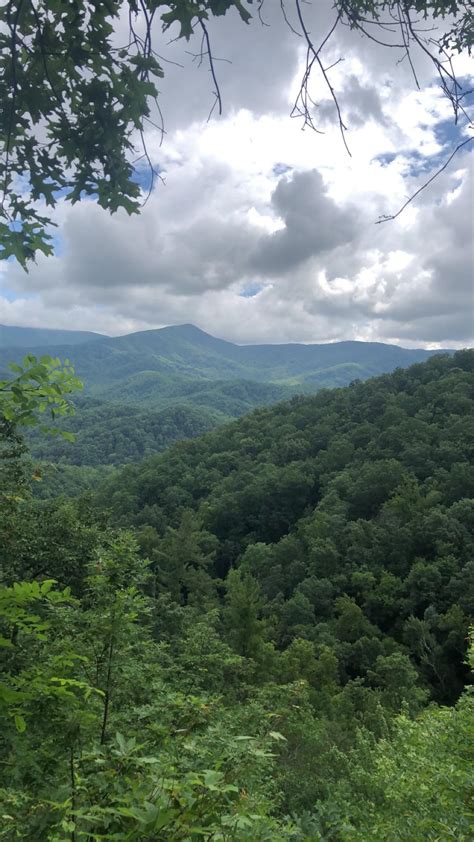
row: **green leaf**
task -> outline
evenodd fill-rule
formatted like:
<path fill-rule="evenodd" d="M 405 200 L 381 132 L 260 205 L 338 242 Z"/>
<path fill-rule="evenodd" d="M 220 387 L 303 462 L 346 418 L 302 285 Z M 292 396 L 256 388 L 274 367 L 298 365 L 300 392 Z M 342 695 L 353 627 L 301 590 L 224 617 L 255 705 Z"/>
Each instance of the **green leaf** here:
<path fill-rule="evenodd" d="M 14 720 L 15 726 L 17 730 L 19 733 L 23 733 L 26 729 L 26 724 L 25 720 L 23 716 L 19 714 L 15 714 L 14 716 Z"/>
<path fill-rule="evenodd" d="M 279 741 L 287 741 L 286 737 L 280 733 L 275 731 L 271 731 L 270 730 L 269 735 L 273 739 Z"/>

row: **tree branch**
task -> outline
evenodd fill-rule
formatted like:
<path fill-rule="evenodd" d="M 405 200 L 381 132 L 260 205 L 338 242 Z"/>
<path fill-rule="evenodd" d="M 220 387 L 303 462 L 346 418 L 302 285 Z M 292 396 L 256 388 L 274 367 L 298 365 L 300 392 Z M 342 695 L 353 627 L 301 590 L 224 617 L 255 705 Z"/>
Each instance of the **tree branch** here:
<path fill-rule="evenodd" d="M 388 221 L 392 221 L 399 217 L 409 204 L 435 180 L 449 165 L 458 152 L 465 146 L 474 141 L 474 137 L 469 137 L 457 146 L 446 161 L 441 168 L 434 173 L 403 205 L 394 215 L 384 215 L 375 223 L 378 224 Z"/>

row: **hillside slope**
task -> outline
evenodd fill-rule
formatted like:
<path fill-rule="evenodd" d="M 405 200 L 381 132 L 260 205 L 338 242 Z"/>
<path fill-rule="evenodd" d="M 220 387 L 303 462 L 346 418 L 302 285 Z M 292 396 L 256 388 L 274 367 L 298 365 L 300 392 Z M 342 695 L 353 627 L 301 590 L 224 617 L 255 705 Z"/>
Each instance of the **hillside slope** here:
<path fill-rule="evenodd" d="M 168 529 L 176 529 L 185 543 L 186 509 L 196 513 L 197 520 L 216 543 L 212 575 L 225 578 L 231 567 L 243 568 L 256 579 L 264 600 L 263 615 L 272 627 L 276 645 L 287 645 L 295 635 L 333 647 L 344 679 L 359 677 L 368 682 L 378 656 L 399 647 L 410 655 L 436 699 L 451 701 L 459 692 L 466 674 L 463 662 L 466 632 L 473 605 L 474 589 L 472 579 L 474 471 L 472 465 L 474 437 L 473 388 L 474 351 L 445 356 L 347 388 L 322 392 L 314 397 L 302 397 L 255 413 L 193 441 L 179 443 L 162 455 L 128 467 L 104 485 L 97 502 L 111 508 L 116 523 L 137 525 L 149 557 L 165 559 Z M 371 641 L 360 648 L 360 637 Z M 429 658 L 423 648 L 429 640 Z"/>
<path fill-rule="evenodd" d="M 467 630 L 474 613 L 473 352 L 459 352 L 345 388 L 299 398 L 249 416 L 113 474 L 96 497 L 43 501 L 27 497 L 34 476 L 21 442 L 10 431 L 0 522 L 3 615 L 2 625 L 4 678 L 0 787 L 3 838 L 37 840 L 75 836 L 145 840 L 224 838 L 244 842 L 348 840 L 467 840 L 472 838 L 472 693 L 460 693 L 468 678 L 465 662 Z"/>
<path fill-rule="evenodd" d="M 412 350 L 377 343 L 347 342 L 319 345 L 254 345 L 240 346 L 212 337 L 190 324 L 112 338 L 104 338 L 78 346 L 55 345 L 54 354 L 60 357 L 70 357 L 86 386 L 86 393 L 117 402 L 136 403 L 156 408 L 164 407 L 174 400 L 206 388 L 208 381 L 231 381 L 240 380 L 270 383 L 300 391 L 313 391 L 318 388 L 341 385 L 428 359 L 434 353 L 421 349 Z M 9 358 L 6 348 L 0 354 L 0 369 L 5 366 Z M 286 396 L 282 392 L 277 399 Z"/>
<path fill-rule="evenodd" d="M 214 428 L 229 418 L 218 412 L 213 413 L 207 409 L 189 406 L 181 407 L 177 405 L 161 411 L 154 411 L 131 406 L 110 404 L 92 398 L 76 399 L 76 415 L 59 421 L 58 426 L 75 434 L 76 440 L 72 442 L 60 437 L 45 437 L 40 428 L 33 429 L 28 437 L 31 451 L 35 458 L 65 464 L 80 466 L 120 465 L 132 461 L 136 461 L 163 450 L 177 440 L 194 437 Z"/>
<path fill-rule="evenodd" d="M 74 476 L 84 466 L 119 465 L 162 450 L 174 441 L 199 434 L 233 418 L 240 417 L 257 407 L 270 405 L 302 393 L 313 393 L 322 388 L 339 386 L 430 357 L 433 352 L 407 349 L 375 343 L 345 342 L 322 345 L 281 345 L 239 346 L 211 336 L 190 324 L 113 338 L 70 332 L 11 328 L 13 338 L 40 337 L 43 345 L 29 350 L 39 356 L 49 350 L 62 359 L 71 359 L 84 383 L 88 404 L 81 398 L 78 402 L 80 412 L 76 419 L 60 421 L 59 427 L 77 433 L 77 442 L 70 446 L 60 439 L 46 440 L 34 432 L 30 441 L 34 456 L 45 461 L 61 463 L 66 492 L 84 488 L 85 475 Z M 0 371 L 7 368 L 8 362 L 26 354 L 25 347 L 0 348 Z M 76 345 L 55 344 L 66 334 Z M 37 493 L 48 494 L 48 484 L 44 484 Z M 99 474 L 88 472 L 88 481 L 96 480 Z M 50 493 L 61 487 L 55 483 Z"/>
<path fill-rule="evenodd" d="M 291 394 L 292 390 L 270 384 L 241 381 L 208 381 L 203 389 L 191 384 L 183 402 L 170 398 L 162 402 L 166 408 L 156 409 L 141 408 L 139 397 L 136 404 L 107 402 L 90 397 L 75 398 L 76 415 L 56 421 L 57 429 L 74 433 L 76 438 L 73 443 L 61 437 L 45 437 L 39 429 L 33 429 L 28 435 L 29 447 L 34 458 L 63 467 L 60 472 L 46 471 L 45 478 L 55 476 L 55 483 L 49 480 L 36 488 L 36 493 L 43 497 L 63 491 L 71 495 L 96 482 L 100 475 L 92 472 L 85 473 L 82 468 L 120 465 L 142 459 L 149 455 L 163 451 L 175 441 L 192 438 L 251 411 L 256 407 L 272 404 Z M 64 476 L 65 483 L 57 486 L 58 475 Z"/>

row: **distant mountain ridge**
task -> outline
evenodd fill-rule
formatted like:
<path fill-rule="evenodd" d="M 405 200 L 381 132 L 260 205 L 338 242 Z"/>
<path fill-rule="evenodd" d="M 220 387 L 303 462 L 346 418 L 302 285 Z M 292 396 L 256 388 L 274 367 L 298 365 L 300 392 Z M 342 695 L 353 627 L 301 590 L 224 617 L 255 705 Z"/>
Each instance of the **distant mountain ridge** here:
<path fill-rule="evenodd" d="M 87 393 L 105 399 L 158 408 L 168 406 L 179 396 L 197 402 L 196 394 L 201 386 L 207 389 L 211 381 L 241 381 L 271 384 L 282 388 L 281 397 L 288 397 L 288 391 L 314 391 L 319 388 L 346 385 L 355 379 L 363 379 L 426 360 L 436 352 L 420 349 L 408 349 L 393 345 L 349 341 L 321 344 L 238 345 L 212 336 L 192 325 L 186 324 L 114 337 L 72 332 L 73 341 L 60 345 L 55 331 L 50 344 L 56 355 L 71 358 L 78 374 L 85 381 Z M 0 354 L 0 366 L 4 367 L 8 357 L 8 348 L 2 347 Z M 43 352 L 49 347 L 45 336 L 40 346 Z M 27 349 L 34 352 L 37 348 L 32 343 Z M 18 351 L 18 344 L 11 347 Z"/>
<path fill-rule="evenodd" d="M 44 461 L 55 463 L 58 469 L 51 479 L 53 494 L 62 491 L 73 494 L 98 481 L 99 472 L 107 466 L 124 464 L 167 448 L 173 441 L 193 437 L 262 406 L 269 406 L 303 393 L 313 393 L 323 388 L 339 387 L 427 360 L 436 352 L 382 344 L 349 341 L 327 344 L 238 345 L 212 336 L 192 325 L 187 324 L 115 337 L 108 337 L 86 332 L 12 328 L 0 335 L 0 373 L 7 371 L 7 362 L 20 359 L 28 352 L 41 356 L 46 353 L 72 361 L 85 386 L 84 395 L 77 399 L 77 415 L 59 424 L 77 434 L 76 444 L 31 434 L 32 455 Z M 22 337 L 31 339 L 31 345 L 15 345 Z M 1 347 L 8 335 L 14 340 L 10 347 Z M 46 482 L 40 493 L 50 493 Z M 57 344 L 66 336 L 68 343 Z"/>
<path fill-rule="evenodd" d="M 0 324 L 0 348 L 50 347 L 60 345 L 77 345 L 96 340 L 104 337 L 104 335 L 88 331 L 78 331 L 10 326 Z"/>

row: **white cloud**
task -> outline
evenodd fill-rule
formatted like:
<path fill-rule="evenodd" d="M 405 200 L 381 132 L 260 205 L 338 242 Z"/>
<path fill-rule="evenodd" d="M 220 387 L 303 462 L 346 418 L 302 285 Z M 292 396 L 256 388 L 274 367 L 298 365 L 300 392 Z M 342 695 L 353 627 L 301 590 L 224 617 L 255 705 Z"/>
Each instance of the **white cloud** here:
<path fill-rule="evenodd" d="M 166 185 L 158 183 L 140 217 L 130 217 L 121 212 L 111 217 L 91 202 L 57 208 L 63 247 L 56 258 L 40 258 L 27 276 L 13 263 L 2 268 L 3 284 L 10 292 L 0 299 L 0 323 L 91 329 L 113 334 L 190 321 L 214 334 L 236 341 L 318 341 L 355 338 L 430 345 L 463 345 L 472 339 L 471 157 L 467 153 L 394 222 L 375 225 L 381 214 L 395 212 L 428 175 L 426 167 L 431 157 L 446 153 L 437 128 L 449 117 L 449 108 L 436 85 L 428 62 L 417 67 L 421 79 L 430 83 L 422 92 L 414 91 L 408 67 L 396 65 L 396 54 L 342 32 L 327 59 L 343 54 L 346 60 L 334 69 L 333 77 L 349 127 L 347 137 L 353 157 L 347 156 L 332 116 L 327 91 L 319 80 L 314 91 L 319 97 L 321 134 L 301 130 L 301 123 L 288 116 L 301 73 L 299 41 L 279 22 L 275 3 L 264 10 L 273 27 L 245 26 L 229 18 L 212 23 L 215 52 L 233 61 L 219 65 L 226 115 L 206 123 L 209 81 L 207 72 L 166 66 L 162 103 L 169 131 L 161 147 L 159 133 L 151 128 L 146 137 L 152 158 L 165 173 Z M 313 31 L 322 38 L 334 14 L 329 0 L 313 5 Z M 183 57 L 182 46 L 172 45 L 167 55 L 172 58 Z"/>

